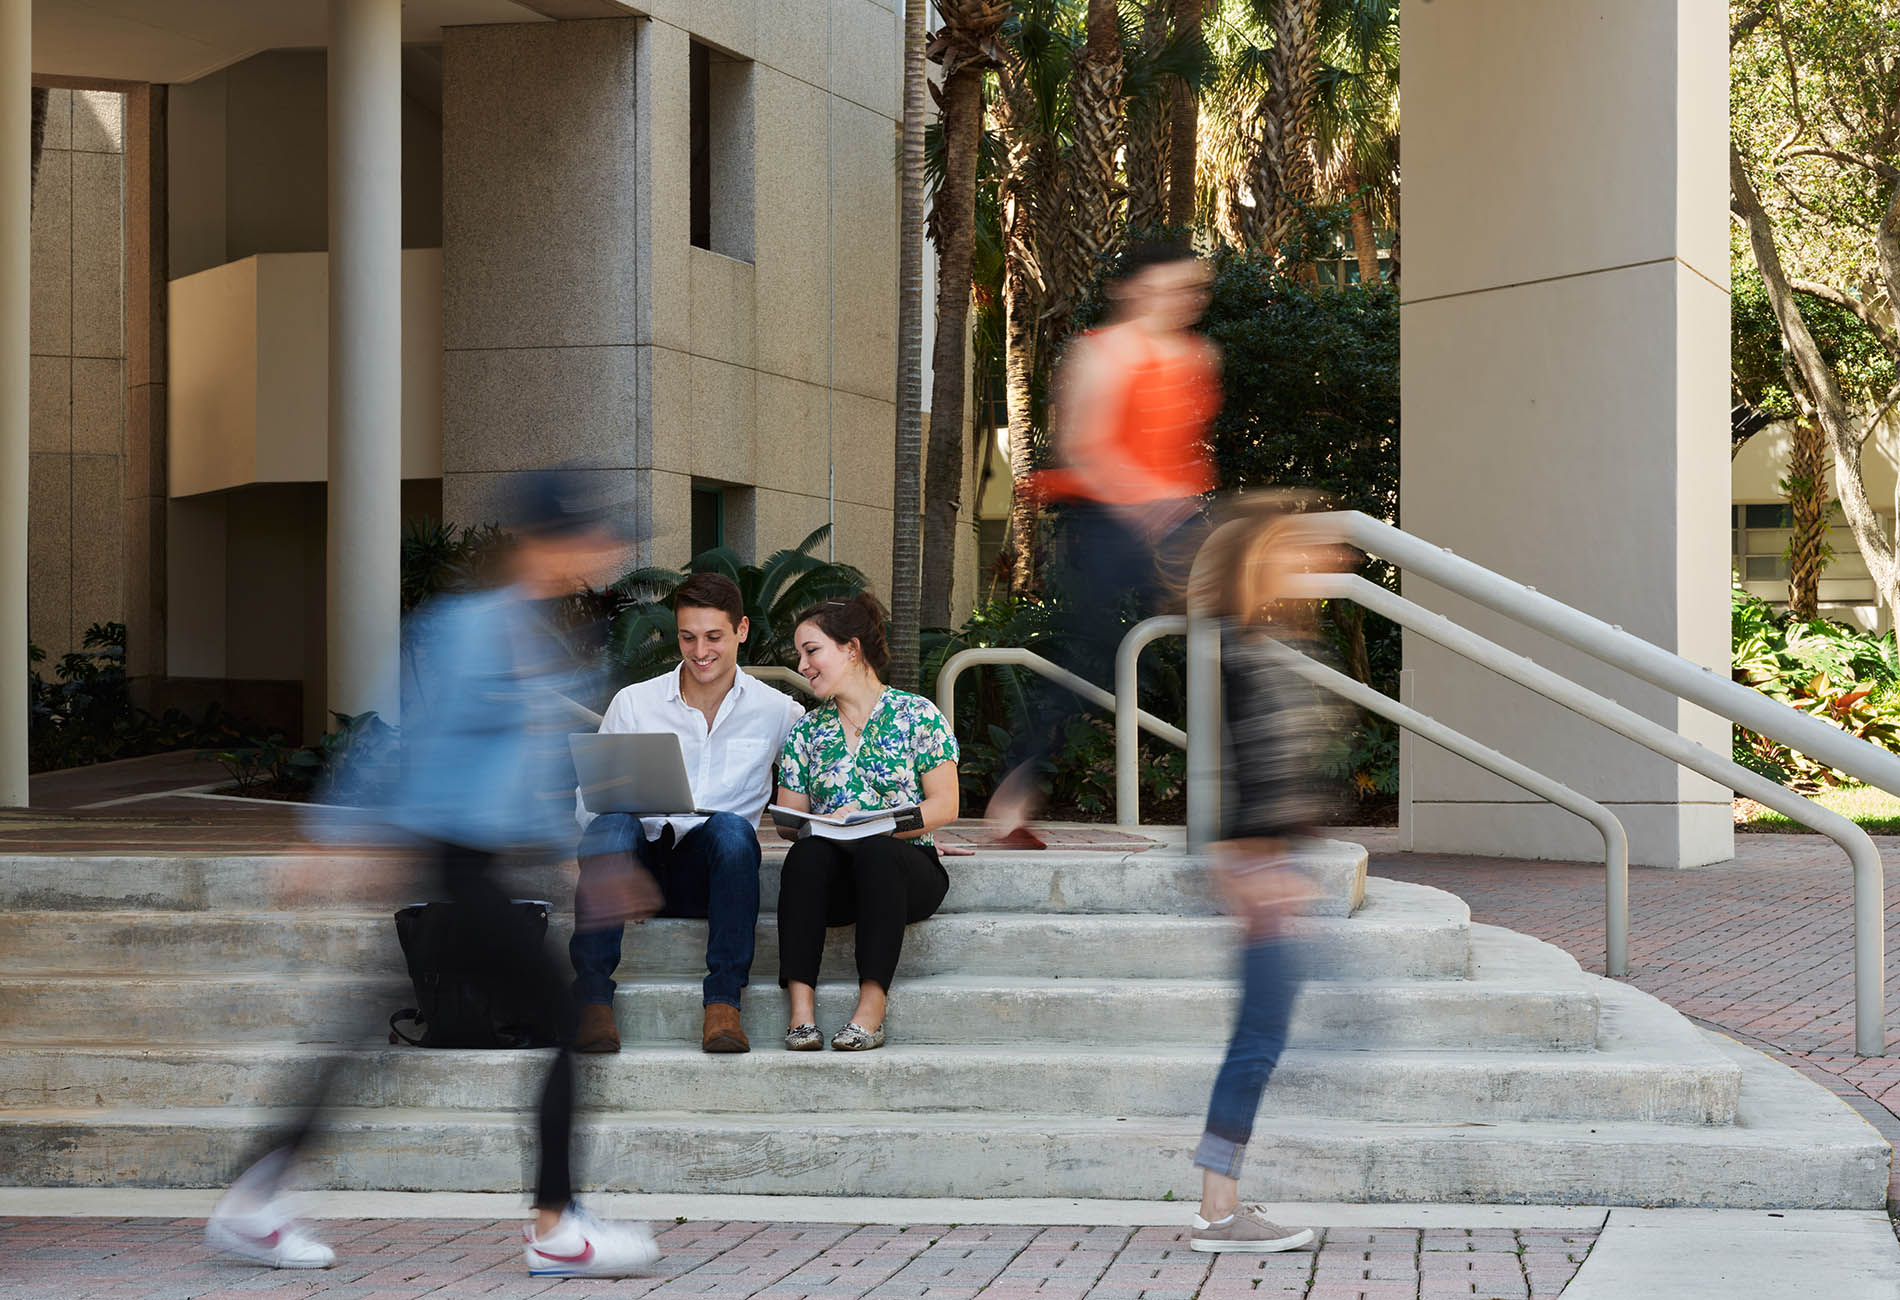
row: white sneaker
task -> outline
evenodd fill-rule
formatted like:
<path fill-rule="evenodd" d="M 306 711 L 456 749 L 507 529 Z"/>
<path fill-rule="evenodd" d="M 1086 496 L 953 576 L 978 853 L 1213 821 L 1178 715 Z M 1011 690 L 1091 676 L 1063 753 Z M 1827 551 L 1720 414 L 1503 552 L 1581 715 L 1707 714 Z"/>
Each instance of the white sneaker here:
<path fill-rule="evenodd" d="M 335 1251 L 311 1236 L 292 1220 L 280 1200 L 273 1200 L 260 1209 L 247 1213 L 231 1212 L 220 1202 L 206 1223 L 205 1240 L 211 1248 L 270 1267 L 284 1269 L 324 1269 L 335 1264 Z"/>
<path fill-rule="evenodd" d="M 641 1275 L 649 1271 L 660 1255 L 651 1233 L 643 1224 L 603 1222 L 592 1217 L 575 1204 L 569 1204 L 552 1233 L 539 1238 L 530 1224 L 524 1228 L 525 1256 L 530 1276 L 613 1278 Z"/>

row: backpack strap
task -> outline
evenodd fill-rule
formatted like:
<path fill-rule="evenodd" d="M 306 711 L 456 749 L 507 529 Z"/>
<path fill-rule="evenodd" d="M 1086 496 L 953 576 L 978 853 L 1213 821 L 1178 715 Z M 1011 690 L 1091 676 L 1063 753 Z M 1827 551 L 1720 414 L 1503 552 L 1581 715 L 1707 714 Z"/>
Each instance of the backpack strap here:
<path fill-rule="evenodd" d="M 394 1044 L 398 1039 L 412 1046 L 422 1046 L 421 1039 L 412 1037 L 397 1027 L 397 1021 L 409 1021 L 419 1026 L 424 1023 L 417 1008 L 407 1008 L 396 1011 L 389 1019 L 390 1043 Z"/>

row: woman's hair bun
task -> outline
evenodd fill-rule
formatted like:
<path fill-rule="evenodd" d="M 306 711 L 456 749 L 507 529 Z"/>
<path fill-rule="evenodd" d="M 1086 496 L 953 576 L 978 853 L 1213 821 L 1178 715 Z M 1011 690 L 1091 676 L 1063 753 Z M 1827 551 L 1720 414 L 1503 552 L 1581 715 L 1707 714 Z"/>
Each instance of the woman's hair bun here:
<path fill-rule="evenodd" d="M 810 622 L 815 624 L 832 640 L 842 646 L 856 639 L 865 663 L 883 680 L 888 672 L 890 656 L 886 633 L 888 614 L 881 602 L 870 591 L 861 591 L 851 597 L 826 600 L 812 606 L 799 613 L 794 621 L 794 627 Z"/>

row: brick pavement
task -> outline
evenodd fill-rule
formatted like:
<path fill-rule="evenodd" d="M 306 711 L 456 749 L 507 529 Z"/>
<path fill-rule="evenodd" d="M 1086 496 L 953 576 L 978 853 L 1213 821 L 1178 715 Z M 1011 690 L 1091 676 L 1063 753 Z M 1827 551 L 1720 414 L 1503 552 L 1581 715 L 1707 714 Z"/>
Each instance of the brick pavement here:
<path fill-rule="evenodd" d="M 206 1251 L 200 1219 L 16 1219 L 0 1219 L 0 1300 L 253 1300 L 260 1295 L 337 1300 L 410 1300 L 417 1297 L 482 1297 L 499 1300 L 541 1295 L 790 1300 L 1189 1300 L 1540 1300 L 1560 1294 L 1594 1243 L 1596 1233 L 1489 1229 L 1338 1229 L 1324 1233 L 1316 1249 L 1268 1256 L 1198 1254 L 1189 1250 L 1184 1229 L 1109 1227 L 872 1226 L 681 1221 L 658 1232 L 663 1256 L 651 1278 L 614 1281 L 530 1279 L 522 1268 L 517 1221 L 330 1220 L 319 1226 L 340 1257 L 337 1267 L 319 1273 L 263 1270 Z"/>

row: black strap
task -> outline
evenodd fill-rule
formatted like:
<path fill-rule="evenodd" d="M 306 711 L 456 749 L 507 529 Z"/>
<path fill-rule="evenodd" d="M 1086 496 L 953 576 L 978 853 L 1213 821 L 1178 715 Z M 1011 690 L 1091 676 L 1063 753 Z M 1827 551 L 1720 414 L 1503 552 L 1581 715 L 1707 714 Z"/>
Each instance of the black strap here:
<path fill-rule="evenodd" d="M 423 1023 L 418 1008 L 406 1008 L 396 1012 L 388 1019 L 392 1043 L 398 1039 L 412 1046 L 421 1046 L 421 1039 L 410 1036 L 397 1027 L 397 1021 L 408 1020 L 419 1026 Z"/>

